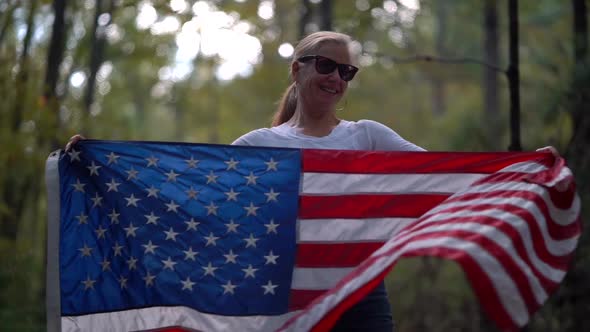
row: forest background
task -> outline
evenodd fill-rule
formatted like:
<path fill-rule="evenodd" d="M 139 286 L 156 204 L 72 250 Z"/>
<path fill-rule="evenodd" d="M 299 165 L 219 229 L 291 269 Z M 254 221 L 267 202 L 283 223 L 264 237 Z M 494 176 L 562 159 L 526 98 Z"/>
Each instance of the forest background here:
<path fill-rule="evenodd" d="M 584 0 L 522 0 L 518 2 L 519 66 L 509 60 L 509 5 L 517 0 L 206 0 L 79 0 L 1 0 L 0 11 L 0 329 L 34 331 L 45 329 L 45 305 L 46 207 L 44 181 L 44 161 L 52 150 L 62 147 L 74 132 L 102 139 L 176 141 L 226 144 L 252 129 L 268 126 L 278 98 L 289 83 L 288 68 L 294 44 L 304 35 L 315 30 L 337 30 L 354 36 L 362 70 L 352 82 L 338 115 L 349 120 L 373 119 L 392 127 L 405 138 L 429 150 L 478 151 L 528 150 L 552 144 L 564 155 L 577 177 L 578 190 L 583 200 L 583 218 L 588 220 L 590 152 L 590 71 L 588 65 L 588 2 Z M 486 319 L 457 265 L 432 259 L 406 259 L 386 277 L 398 331 L 495 331 L 494 325 Z M 590 247 L 586 228 L 565 282 L 527 326 L 526 331 L 590 331 Z M 520 73 L 520 122 L 514 121 L 507 77 L 507 73 Z"/>

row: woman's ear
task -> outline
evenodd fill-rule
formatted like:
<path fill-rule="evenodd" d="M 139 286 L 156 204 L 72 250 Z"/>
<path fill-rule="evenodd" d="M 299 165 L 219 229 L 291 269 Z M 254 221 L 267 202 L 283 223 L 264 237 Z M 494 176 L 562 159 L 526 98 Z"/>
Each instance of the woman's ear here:
<path fill-rule="evenodd" d="M 296 81 L 298 73 L 299 69 L 300 71 L 300 66 L 299 62 L 295 61 L 291 63 L 291 76 L 293 81 Z"/>

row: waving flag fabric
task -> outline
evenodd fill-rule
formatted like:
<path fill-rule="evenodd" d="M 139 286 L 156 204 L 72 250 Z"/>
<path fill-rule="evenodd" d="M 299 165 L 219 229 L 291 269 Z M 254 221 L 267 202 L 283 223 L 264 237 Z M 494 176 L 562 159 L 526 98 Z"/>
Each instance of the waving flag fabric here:
<path fill-rule="evenodd" d="M 49 330 L 143 330 L 178 327 L 203 331 L 327 330 L 345 310 L 379 283 L 400 257 L 425 255 L 452 259 L 461 265 L 485 309 L 502 329 L 509 330 L 523 326 L 563 279 L 580 233 L 579 204 L 570 173 L 561 160 L 544 153 L 465 153 L 385 152 L 309 150 L 169 143 L 94 141 L 82 141 L 71 151 L 54 153 L 47 161 L 47 179 L 49 195 L 48 326 Z"/>

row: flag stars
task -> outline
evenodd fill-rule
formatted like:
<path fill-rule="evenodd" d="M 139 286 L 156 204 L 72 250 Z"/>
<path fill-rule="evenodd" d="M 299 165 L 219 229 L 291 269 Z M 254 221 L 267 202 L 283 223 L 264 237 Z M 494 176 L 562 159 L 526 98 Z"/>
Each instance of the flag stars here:
<path fill-rule="evenodd" d="M 267 256 L 266 254 L 264 257 L 266 260 L 265 265 L 271 264 L 276 265 L 277 263 L 277 261 L 276 261 L 279 257 L 278 255 L 274 255 L 272 249 Z"/>
<path fill-rule="evenodd" d="M 199 160 L 194 159 L 192 155 L 191 158 L 189 160 L 185 160 L 185 162 L 187 162 L 189 168 L 196 168 L 198 163 L 199 163 Z"/>
<path fill-rule="evenodd" d="M 213 201 L 207 206 L 206 207 L 207 211 L 207 215 L 217 215 L 217 212 L 218 206 L 215 205 Z"/>
<path fill-rule="evenodd" d="M 106 183 L 107 187 L 108 187 L 107 192 L 113 191 L 118 192 L 118 186 L 122 184 L 117 182 L 116 182 L 114 178 L 112 178 L 111 181 L 112 182 Z"/>
<path fill-rule="evenodd" d="M 251 201 L 250 206 L 244 207 L 244 208 L 247 212 L 247 216 L 253 215 L 254 216 L 258 215 L 257 214 L 256 210 L 260 208 L 261 207 L 256 207 Z"/>
<path fill-rule="evenodd" d="M 195 199 L 196 201 L 197 196 L 199 193 L 199 191 L 194 190 L 192 186 L 189 189 L 189 190 L 184 191 L 187 193 L 188 199 Z"/>
<path fill-rule="evenodd" d="M 146 287 L 149 287 L 154 285 L 154 281 L 156 277 L 155 275 L 151 275 L 149 271 L 148 271 L 146 275 L 143 277 L 142 278 L 145 282 Z"/>
<path fill-rule="evenodd" d="M 126 171 L 125 171 L 128 175 L 127 180 L 129 181 L 133 179 L 137 179 L 137 176 L 139 172 L 132 167 L 130 167 L 132 168 Z"/>
<path fill-rule="evenodd" d="M 225 263 L 232 263 L 236 264 L 236 258 L 239 256 L 235 254 L 234 255 L 233 250 L 230 250 L 228 254 L 225 254 L 223 255 L 226 259 Z"/>
<path fill-rule="evenodd" d="M 158 219 L 161 217 L 154 215 L 153 210 L 149 215 L 145 215 L 143 216 L 147 218 L 147 220 L 146 224 L 152 224 L 157 225 Z"/>
<path fill-rule="evenodd" d="M 230 293 L 230 294 L 234 294 L 234 291 L 237 286 L 232 284 L 231 281 L 228 281 L 226 284 L 222 285 L 222 286 L 224 290 L 223 294 Z"/>
<path fill-rule="evenodd" d="M 126 262 L 128 266 L 129 270 L 135 270 L 137 269 L 137 265 L 138 259 L 134 258 L 136 257 L 131 256 Z"/>
<path fill-rule="evenodd" d="M 272 201 L 277 202 L 277 198 L 280 193 L 276 193 L 272 187 L 269 192 L 264 194 L 267 196 L 267 202 L 268 202 Z"/>
<path fill-rule="evenodd" d="M 223 193 L 227 196 L 227 201 L 237 201 L 237 196 L 241 193 L 237 192 L 234 192 L 233 188 L 231 188 L 229 192 L 227 192 Z"/>
<path fill-rule="evenodd" d="M 127 283 L 128 279 L 122 276 L 119 276 L 121 277 L 117 279 L 120 285 L 121 289 L 126 289 L 127 287 Z"/>
<path fill-rule="evenodd" d="M 98 239 L 104 239 L 105 237 L 105 232 L 106 234 L 107 229 L 102 228 L 102 225 L 99 225 L 99 226 L 95 231 L 96 234 Z"/>
<path fill-rule="evenodd" d="M 180 174 L 175 173 L 174 170 L 169 170 L 171 171 L 167 173 L 163 173 L 167 176 L 167 182 L 176 182 L 177 180 L 177 178 Z"/>
<path fill-rule="evenodd" d="M 197 226 L 201 223 L 196 221 L 195 222 L 194 218 L 189 219 L 191 220 L 185 221 L 185 224 L 187 224 L 187 228 L 186 231 L 192 230 L 191 229 L 196 231 L 197 230 Z"/>
<path fill-rule="evenodd" d="M 277 229 L 279 225 L 274 223 L 274 219 L 270 219 L 272 220 L 267 224 L 264 224 L 264 225 L 267 229 L 266 233 L 268 234 L 272 233 L 277 234 Z"/>
<path fill-rule="evenodd" d="M 206 184 L 215 183 L 217 183 L 217 178 L 220 177 L 216 175 L 212 172 L 214 171 L 210 171 L 209 175 L 205 176 L 207 177 L 207 181 Z"/>
<path fill-rule="evenodd" d="M 195 282 L 192 282 L 190 278 L 188 276 L 186 280 L 181 280 L 182 285 L 182 290 L 188 289 L 186 290 L 192 291 L 193 287 L 195 284 Z"/>
<path fill-rule="evenodd" d="M 277 168 L 278 162 L 274 161 L 274 159 L 273 158 L 269 158 L 271 159 L 267 162 L 264 163 L 267 165 L 267 171 L 268 171 L 272 170 L 277 171 Z"/>
<path fill-rule="evenodd" d="M 86 185 L 85 183 L 81 183 L 79 179 L 77 179 L 75 184 L 71 184 L 71 186 L 73 186 L 76 192 L 80 192 L 84 193 L 85 191 L 84 186 Z"/>
<path fill-rule="evenodd" d="M 207 266 L 201 268 L 205 270 L 204 275 L 205 276 L 210 275 L 214 277 L 215 275 L 215 270 L 219 269 L 217 268 L 219 267 L 214 267 L 210 261 Z"/>
<path fill-rule="evenodd" d="M 161 190 L 156 188 L 152 185 L 151 184 L 150 188 L 144 189 L 148 192 L 148 196 L 146 197 L 151 197 L 158 198 L 158 192 Z"/>
<path fill-rule="evenodd" d="M 255 238 L 252 233 L 250 233 L 250 237 L 243 240 L 246 241 L 246 248 L 251 247 L 255 247 L 256 249 L 256 242 L 260 240 L 259 238 Z"/>
<path fill-rule="evenodd" d="M 80 156 L 79 158 L 80 152 L 81 151 L 76 151 L 75 149 L 71 149 L 71 150 L 68 154 L 70 158 L 70 162 L 76 161 L 80 161 Z"/>
<path fill-rule="evenodd" d="M 270 279 L 266 285 L 261 286 L 264 290 L 264 295 L 269 294 L 270 294 L 274 295 L 275 293 L 274 289 L 278 287 L 278 285 L 273 285 Z"/>
<path fill-rule="evenodd" d="M 240 161 L 235 161 L 232 157 L 229 161 L 225 161 L 225 163 L 229 166 L 227 166 L 226 170 L 233 170 L 231 169 L 237 170 L 237 166 L 239 162 Z"/>
<path fill-rule="evenodd" d="M 117 224 L 119 223 L 119 219 L 120 213 L 116 213 L 118 212 L 113 208 L 110 214 L 108 214 L 108 216 L 110 219 L 111 224 Z"/>
<path fill-rule="evenodd" d="M 134 227 L 132 223 L 130 223 L 128 227 L 124 228 L 124 229 L 126 232 L 126 237 L 131 237 L 129 236 L 135 237 L 136 235 L 136 231 L 138 228 L 139 227 Z"/>
<path fill-rule="evenodd" d="M 120 156 L 115 154 L 114 152 L 109 152 L 111 153 L 105 156 L 108 158 L 108 162 L 106 163 L 109 165 L 113 163 L 117 164 L 117 160 Z"/>
<path fill-rule="evenodd" d="M 91 176 L 95 175 L 97 176 L 99 175 L 98 170 L 103 166 L 100 166 L 96 165 L 94 161 L 92 161 L 90 166 L 87 166 L 87 169 L 89 169 L 90 175 Z"/>
<path fill-rule="evenodd" d="M 172 212 L 178 213 L 178 210 L 177 210 L 180 205 L 176 204 L 172 199 L 169 203 L 164 204 L 167 206 L 167 212 L 173 211 Z"/>
<path fill-rule="evenodd" d="M 132 206 L 137 207 L 137 202 L 141 200 L 141 199 L 135 197 L 134 194 L 132 194 L 128 197 L 125 197 L 126 202 L 127 200 L 127 205 L 125 206 Z"/>
<path fill-rule="evenodd" d="M 167 260 L 162 260 L 162 262 L 164 265 L 163 269 L 169 269 L 173 271 L 174 271 L 174 267 L 177 263 L 172 260 L 170 256 L 169 256 Z"/>
<path fill-rule="evenodd" d="M 82 248 L 78 248 L 78 251 L 80 251 L 82 257 L 90 257 L 93 249 L 92 247 L 87 247 L 86 242 Z"/>
<path fill-rule="evenodd" d="M 239 224 L 235 223 L 233 219 L 231 219 L 229 224 L 224 225 L 227 227 L 227 232 L 225 233 L 237 233 L 237 226 L 238 228 Z"/>
<path fill-rule="evenodd" d="M 163 232 L 167 235 L 166 236 L 165 240 L 169 240 L 170 239 L 174 241 L 176 241 L 176 236 L 180 233 L 174 231 L 172 227 L 170 227 L 169 231 L 165 231 Z"/>
<path fill-rule="evenodd" d="M 218 238 L 220 237 L 215 237 L 212 232 L 207 237 L 203 237 L 206 239 L 206 246 L 207 246 L 211 245 L 216 246 L 216 240 L 220 239 Z"/>
<path fill-rule="evenodd" d="M 94 289 L 94 283 L 96 283 L 96 280 L 90 279 L 89 275 L 87 278 L 87 279 L 82 281 L 82 284 L 84 284 L 84 290 L 90 289 Z"/>
<path fill-rule="evenodd" d="M 252 173 L 254 172 L 249 172 L 251 173 L 247 176 L 244 176 L 244 177 L 247 181 L 246 185 L 251 185 L 249 184 L 255 185 L 257 184 L 257 180 L 258 176 L 256 176 Z"/>
<path fill-rule="evenodd" d="M 102 203 L 103 197 L 99 196 L 98 191 L 93 198 L 92 196 L 91 200 L 93 201 L 93 208 L 98 206 L 102 206 Z"/>
<path fill-rule="evenodd" d="M 117 241 L 114 246 L 112 248 L 114 252 L 113 256 L 114 254 L 115 258 L 117 256 L 121 256 L 122 254 L 122 250 L 124 247 L 119 245 Z"/>
<path fill-rule="evenodd" d="M 145 158 L 148 162 L 146 167 L 150 167 L 152 166 L 157 167 L 157 162 L 158 164 L 159 159 L 152 155 L 148 158 Z"/>
<path fill-rule="evenodd" d="M 100 263 L 102 270 L 103 271 L 110 270 L 110 268 L 111 262 L 106 259 L 106 256 Z"/>
<path fill-rule="evenodd" d="M 155 249 L 159 247 L 158 245 L 154 245 L 151 240 L 146 244 L 142 245 L 145 249 L 144 254 L 149 254 L 147 253 L 155 254 Z"/>
<path fill-rule="evenodd" d="M 242 269 L 242 272 L 243 270 L 245 274 L 245 278 L 252 277 L 250 278 L 255 278 L 255 274 L 258 269 L 254 269 L 251 264 L 249 264 L 247 269 Z"/>
<path fill-rule="evenodd" d="M 185 260 L 190 260 L 195 261 L 195 256 L 199 253 L 192 250 L 192 247 L 189 247 L 189 250 L 185 251 L 183 251 L 185 255 L 184 261 Z"/>
<path fill-rule="evenodd" d="M 76 219 L 78 219 L 78 224 L 88 224 L 88 216 L 81 212 L 80 215 L 76 216 Z"/>

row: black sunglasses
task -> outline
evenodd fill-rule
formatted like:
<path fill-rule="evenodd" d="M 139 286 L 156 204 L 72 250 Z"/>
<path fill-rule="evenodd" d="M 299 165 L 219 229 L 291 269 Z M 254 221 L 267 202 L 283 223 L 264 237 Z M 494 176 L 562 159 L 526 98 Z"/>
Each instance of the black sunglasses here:
<path fill-rule="evenodd" d="M 328 58 L 318 55 L 307 55 L 299 58 L 296 60 L 304 63 L 310 60 L 315 59 L 315 67 L 316 71 L 320 74 L 329 74 L 333 72 L 337 67 L 340 78 L 345 81 L 349 81 L 353 79 L 359 68 L 348 64 L 340 64 Z"/>

